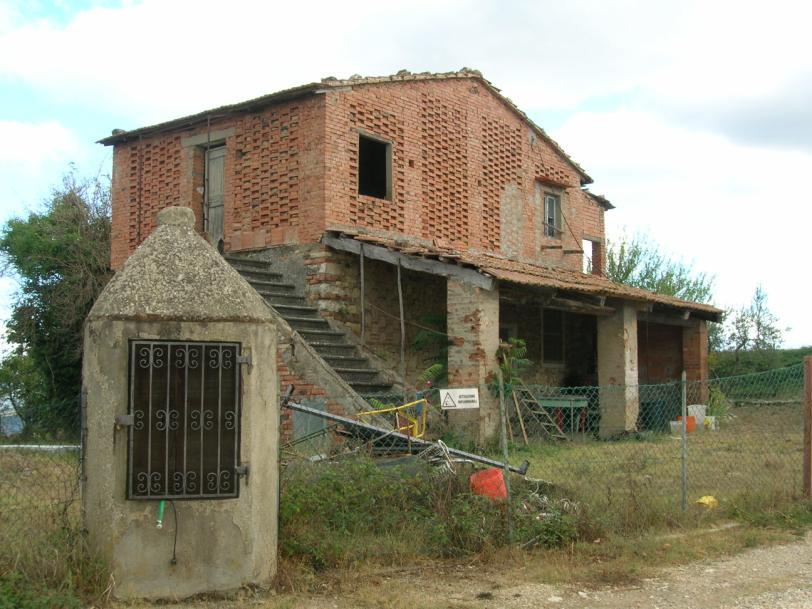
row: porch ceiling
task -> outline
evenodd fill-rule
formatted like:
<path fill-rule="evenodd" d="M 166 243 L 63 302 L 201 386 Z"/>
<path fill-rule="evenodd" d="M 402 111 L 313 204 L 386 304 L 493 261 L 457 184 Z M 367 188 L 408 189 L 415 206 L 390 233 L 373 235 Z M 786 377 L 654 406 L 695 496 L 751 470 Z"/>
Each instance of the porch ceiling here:
<path fill-rule="evenodd" d="M 450 276 L 450 267 L 473 271 L 480 277 L 484 275 L 511 284 L 556 290 L 604 298 L 614 298 L 651 305 L 650 309 L 674 310 L 712 321 L 719 321 L 722 311 L 710 305 L 688 301 L 613 282 L 605 277 L 561 268 L 516 261 L 486 253 L 464 252 L 445 245 L 412 239 L 397 239 L 387 236 L 369 234 L 353 229 L 342 229 L 328 231 L 323 238 L 325 245 L 346 251 L 358 252 L 361 243 L 393 252 L 412 260 L 432 261 L 443 263 L 443 269 L 435 274 Z M 431 266 L 427 265 L 422 270 L 432 273 Z"/>

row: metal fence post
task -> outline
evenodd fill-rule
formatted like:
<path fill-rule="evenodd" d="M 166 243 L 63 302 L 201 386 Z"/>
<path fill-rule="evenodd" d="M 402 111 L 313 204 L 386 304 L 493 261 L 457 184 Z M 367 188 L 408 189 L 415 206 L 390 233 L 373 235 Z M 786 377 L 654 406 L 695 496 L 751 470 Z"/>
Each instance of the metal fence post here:
<path fill-rule="evenodd" d="M 806 498 L 812 497 L 812 356 L 804 356 L 804 419 L 803 474 L 803 491 Z"/>
<path fill-rule="evenodd" d="M 683 369 L 681 376 L 681 412 L 682 416 L 681 435 L 681 507 L 682 511 L 687 511 L 687 378 L 686 373 Z"/>
<path fill-rule="evenodd" d="M 509 463 L 508 462 L 509 456 L 506 427 L 507 429 L 507 420 L 505 404 L 504 387 L 503 377 L 501 367 L 497 367 L 497 376 L 499 387 L 499 407 L 501 424 L 500 425 L 500 440 L 503 456 L 503 473 L 506 491 L 506 513 L 508 533 L 508 542 L 513 543 L 512 506 Z"/>

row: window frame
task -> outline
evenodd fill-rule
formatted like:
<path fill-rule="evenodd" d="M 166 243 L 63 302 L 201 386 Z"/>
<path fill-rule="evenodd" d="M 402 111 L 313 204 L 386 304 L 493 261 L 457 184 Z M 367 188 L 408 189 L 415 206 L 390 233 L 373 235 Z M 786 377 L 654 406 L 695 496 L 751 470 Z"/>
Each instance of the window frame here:
<path fill-rule="evenodd" d="M 392 182 L 394 154 L 394 142 L 390 140 L 361 129 L 357 129 L 357 157 L 358 163 L 356 179 L 356 195 L 393 202 L 393 187 Z M 361 164 L 360 160 L 361 140 L 362 138 L 385 145 L 385 177 L 386 181 L 385 196 L 383 198 L 361 192 Z"/>
<path fill-rule="evenodd" d="M 543 205 L 543 219 L 544 235 L 547 238 L 560 239 L 563 233 L 563 228 L 562 193 L 556 192 L 543 188 L 541 189 Z M 553 224 L 549 223 L 550 215 L 548 203 L 554 203 L 552 216 Z"/>

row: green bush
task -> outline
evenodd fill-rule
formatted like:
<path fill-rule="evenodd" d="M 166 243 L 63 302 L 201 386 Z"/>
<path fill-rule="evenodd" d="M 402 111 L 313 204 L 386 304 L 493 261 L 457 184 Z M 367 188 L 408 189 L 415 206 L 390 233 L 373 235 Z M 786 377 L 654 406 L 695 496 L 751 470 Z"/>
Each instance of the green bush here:
<path fill-rule="evenodd" d="M 470 555 L 507 545 L 506 503 L 471 494 L 465 474 L 441 476 L 420 461 L 409 462 L 406 466 L 379 466 L 370 460 L 361 459 L 350 462 L 300 465 L 288 468 L 284 475 L 280 505 L 280 550 L 283 557 L 305 561 L 314 569 L 342 566 L 370 558 L 383 562 L 420 557 L 444 557 Z M 529 490 L 520 486 L 520 491 L 514 494 L 514 542 L 553 547 L 572 541 L 576 534 L 575 518 L 552 505 L 542 507 Z"/>
<path fill-rule="evenodd" d="M 8 574 L 0 575 L 0 609 L 79 609 L 83 606 L 79 598 L 69 592 L 53 591 L 42 585 L 34 585 L 20 574 L 10 573 Z"/>

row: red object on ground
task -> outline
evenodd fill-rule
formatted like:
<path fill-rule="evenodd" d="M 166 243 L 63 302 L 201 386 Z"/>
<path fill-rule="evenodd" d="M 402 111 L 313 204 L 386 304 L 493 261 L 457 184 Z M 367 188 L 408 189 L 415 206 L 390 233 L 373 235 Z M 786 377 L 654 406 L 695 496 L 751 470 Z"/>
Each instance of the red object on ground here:
<path fill-rule="evenodd" d="M 690 415 L 686 417 L 686 432 L 689 433 L 696 431 L 696 420 L 694 416 Z M 677 419 L 678 421 L 682 421 L 682 416 L 678 416 Z"/>
<path fill-rule="evenodd" d="M 503 472 L 500 468 L 490 468 L 472 474 L 469 479 L 471 491 L 475 494 L 489 497 L 493 499 L 507 499 L 507 494 Z"/>

